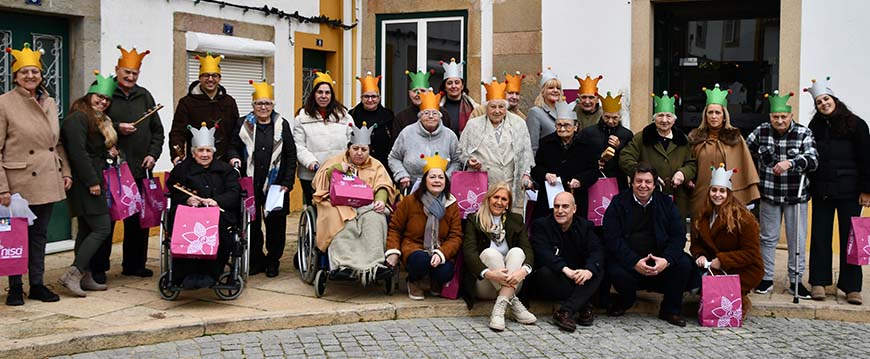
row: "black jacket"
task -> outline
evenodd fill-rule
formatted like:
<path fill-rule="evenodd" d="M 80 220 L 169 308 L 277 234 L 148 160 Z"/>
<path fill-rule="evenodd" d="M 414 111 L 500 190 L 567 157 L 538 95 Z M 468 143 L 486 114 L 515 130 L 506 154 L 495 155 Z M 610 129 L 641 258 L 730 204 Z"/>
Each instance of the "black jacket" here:
<path fill-rule="evenodd" d="M 536 153 L 535 161 L 536 165 L 531 172 L 531 177 L 535 182 L 539 192 L 533 214 L 533 218 L 539 218 L 552 213 L 548 201 L 545 186 L 546 181 L 545 177 L 547 173 L 553 173 L 560 177 L 565 191 L 570 191 L 568 185 L 572 178 L 581 182 L 581 187 L 573 192 L 577 206 L 577 214 L 585 218 L 587 205 L 587 189 L 595 183 L 600 176 L 597 163 L 600 153 L 596 153 L 592 145 L 579 135 L 575 135 L 574 139 L 567 147 L 563 147 L 558 136 L 554 133 L 542 138 L 539 143 L 539 147 Z"/>
<path fill-rule="evenodd" d="M 170 218 L 174 218 L 178 204 L 186 205 L 186 201 L 190 196 L 175 188 L 174 184 L 180 184 L 186 188 L 195 192 L 200 198 L 210 198 L 215 200 L 223 211 L 220 216 L 221 228 L 240 223 L 241 197 L 241 191 L 238 173 L 226 162 L 214 160 L 207 169 L 196 163 L 192 157 L 188 157 L 173 169 L 170 174 L 167 183 L 170 193 L 171 203 Z"/>
<path fill-rule="evenodd" d="M 536 267 L 547 267 L 554 273 L 561 273 L 563 266 L 572 269 L 586 269 L 597 275 L 603 273 L 604 267 L 604 250 L 598 237 L 593 231 L 594 227 L 592 223 L 578 216 L 574 217 L 571 225 L 565 235 L 569 240 L 565 240 L 561 227 L 551 214 L 545 217 L 537 219 L 533 224 L 534 233 L 531 242 L 536 260 L 535 263 Z"/>
<path fill-rule="evenodd" d="M 478 256 L 492 243 L 491 234 L 481 229 L 477 221 L 477 213 L 469 215 L 464 227 L 464 237 L 462 247 L 462 254 L 464 258 L 463 288 L 465 301 L 469 308 L 473 307 L 476 296 L 476 282 L 481 279 L 480 274 L 486 267 Z M 528 238 L 528 232 L 523 222 L 522 216 L 518 214 L 507 212 L 504 225 L 505 233 L 505 240 L 509 248 L 517 247 L 523 250 L 526 257 L 524 265 L 534 266 L 534 254 Z"/>
<path fill-rule="evenodd" d="M 814 198 L 833 199 L 856 198 L 859 193 L 870 193 L 870 132 L 865 121 L 854 115 L 852 119 L 856 127 L 845 136 L 837 136 L 833 134 L 829 121 L 823 117 L 817 115 L 808 125 L 813 134 L 816 144 L 819 165 L 817 170 L 808 174 L 810 181 L 810 193 Z"/>
<path fill-rule="evenodd" d="M 118 142 L 117 147 L 120 151 L 122 158 L 128 162 L 132 174 L 138 181 L 147 176 L 141 165 L 144 158 L 150 155 L 156 160 L 160 157 L 163 148 L 164 138 L 164 129 L 158 113 L 155 113 L 136 126 L 137 131 L 129 135 L 124 135 L 118 132 Z M 118 87 L 113 94 L 111 103 L 105 112 L 112 120 L 114 128 L 117 132 L 120 123 L 133 123 L 148 110 L 155 106 L 155 102 L 149 91 L 136 85 L 127 95 Z"/>
<path fill-rule="evenodd" d="M 110 213 L 105 195 L 95 196 L 90 194 L 89 187 L 95 185 L 101 185 L 101 192 L 105 192 L 106 188 L 103 178 L 103 170 L 107 165 L 108 152 L 105 145 L 105 138 L 95 125 L 89 126 L 90 119 L 84 113 L 78 111 L 70 113 L 63 122 L 61 130 L 62 141 L 67 154 L 73 180 L 71 188 L 67 192 L 67 201 L 71 216 L 100 215 Z"/>
<path fill-rule="evenodd" d="M 370 150 L 370 155 L 384 164 L 388 163 L 388 157 L 393 145 L 395 139 L 398 135 L 398 131 L 395 127 L 395 117 L 392 111 L 379 104 L 375 111 L 369 111 L 365 110 L 364 105 L 360 103 L 348 112 L 353 117 L 355 126 L 360 127 L 364 121 L 370 127 L 376 124 L 378 125 L 372 132 Z M 389 167 L 385 166 L 390 174 L 390 178 L 392 178 L 392 173 Z"/>
<path fill-rule="evenodd" d="M 645 257 L 649 253 L 637 253 L 631 249 L 628 242 L 631 228 L 631 212 L 637 208 L 632 190 L 626 190 L 614 197 L 606 212 L 603 220 L 604 236 L 604 244 L 607 250 L 608 260 L 619 264 L 628 269 L 632 269 L 641 258 Z M 652 219 L 656 241 L 656 247 L 653 254 L 666 259 L 669 263 L 673 263 L 681 256 L 685 256 L 686 229 L 685 223 L 673 201 L 666 195 L 655 189 L 648 206 L 653 206 Z"/>
<path fill-rule="evenodd" d="M 230 141 L 237 126 L 237 121 L 240 117 L 236 101 L 228 94 L 223 86 L 219 86 L 217 93 L 213 99 L 202 92 L 199 86 L 200 82 L 197 80 L 190 84 L 188 94 L 180 99 L 176 107 L 169 137 L 169 145 L 171 158 L 177 157 L 180 149 L 190 158 L 191 133 L 187 126 L 199 129 L 204 121 L 209 129 L 217 124 L 218 128 L 215 132 L 215 159 L 226 161 L 238 155 L 227 150 L 232 151 Z"/>
<path fill-rule="evenodd" d="M 619 155 L 622 149 L 630 142 L 633 137 L 633 133 L 628 129 L 620 125 L 614 128 L 609 128 L 602 119 L 595 125 L 584 128 L 581 132 L 581 137 L 590 144 L 600 158 L 601 153 L 609 146 L 608 141 L 609 136 L 614 135 L 619 139 L 620 145 L 615 149 L 616 155 L 605 163 L 603 171 L 606 176 L 617 178 L 617 182 L 620 190 L 628 189 L 628 182 L 627 175 L 623 173 L 619 167 Z"/>

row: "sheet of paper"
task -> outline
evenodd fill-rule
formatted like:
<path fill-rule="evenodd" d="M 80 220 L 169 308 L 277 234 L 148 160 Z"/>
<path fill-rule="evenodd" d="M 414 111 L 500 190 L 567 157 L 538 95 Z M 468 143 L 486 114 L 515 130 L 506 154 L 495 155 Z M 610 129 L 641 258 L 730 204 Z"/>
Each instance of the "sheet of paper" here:
<path fill-rule="evenodd" d="M 265 204 L 264 209 L 267 214 L 272 211 L 281 210 L 283 207 L 283 202 L 284 196 L 280 185 L 270 185 L 268 190 Z"/>
<path fill-rule="evenodd" d="M 553 206 L 555 197 L 560 193 L 565 192 L 563 187 L 561 178 L 557 177 L 555 184 L 551 185 L 545 181 L 545 188 L 547 195 L 550 210 Z"/>

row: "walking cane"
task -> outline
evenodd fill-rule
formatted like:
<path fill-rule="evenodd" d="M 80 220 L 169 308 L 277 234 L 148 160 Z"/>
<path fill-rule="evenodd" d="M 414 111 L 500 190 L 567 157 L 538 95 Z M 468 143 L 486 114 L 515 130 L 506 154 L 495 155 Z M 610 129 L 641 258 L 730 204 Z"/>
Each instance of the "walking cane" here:
<path fill-rule="evenodd" d="M 798 202 L 796 207 L 795 236 L 795 246 L 794 253 L 795 259 L 794 284 L 794 294 L 793 303 L 798 304 L 800 299 L 799 298 L 798 289 L 800 282 L 799 260 L 800 258 L 799 253 L 801 250 L 798 238 L 800 230 L 800 225 L 799 225 L 801 216 L 800 213 L 800 199 L 804 188 L 805 173 L 801 174 L 799 187 L 797 196 L 798 198 Z"/>

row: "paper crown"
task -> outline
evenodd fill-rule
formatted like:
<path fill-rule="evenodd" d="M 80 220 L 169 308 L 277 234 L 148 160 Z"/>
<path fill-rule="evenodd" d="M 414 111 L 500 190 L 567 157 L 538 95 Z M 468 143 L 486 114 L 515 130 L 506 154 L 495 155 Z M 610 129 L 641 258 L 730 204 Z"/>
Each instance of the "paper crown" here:
<path fill-rule="evenodd" d="M 706 105 L 714 104 L 718 104 L 724 107 L 727 107 L 727 96 L 731 93 L 730 89 L 724 91 L 720 89 L 720 86 L 717 82 L 712 90 L 702 86 L 702 91 L 704 91 L 706 95 Z"/>
<path fill-rule="evenodd" d="M 668 91 L 663 91 L 661 97 L 657 96 L 653 93 L 650 93 L 654 100 L 654 114 L 663 112 L 670 113 L 675 113 L 675 102 L 679 95 L 668 96 Z"/>
<path fill-rule="evenodd" d="M 734 168 L 730 170 L 725 170 L 725 166 L 724 163 L 720 163 L 718 167 L 711 167 L 712 173 L 710 184 L 710 186 L 720 186 L 728 188 L 730 190 L 732 190 L 732 185 L 731 178 L 733 174 L 738 172 L 738 168 Z"/>
<path fill-rule="evenodd" d="M 316 88 L 319 84 L 323 83 L 327 83 L 331 85 L 335 84 L 335 82 L 331 77 L 328 70 L 321 72 L 317 70 L 313 70 L 316 76 L 312 84 L 312 88 Z"/>
<path fill-rule="evenodd" d="M 377 123 L 371 126 L 367 126 L 367 124 L 364 120 L 361 127 L 357 127 L 352 123 L 348 123 L 351 128 L 351 143 L 355 145 L 371 145 L 371 135 L 373 130 L 377 127 Z"/>
<path fill-rule="evenodd" d="M 357 77 L 356 79 L 360 82 L 361 86 L 361 93 L 372 92 L 379 92 L 378 82 L 383 77 L 380 75 L 373 77 L 371 71 L 368 71 L 365 77 Z"/>
<path fill-rule="evenodd" d="M 555 103 L 556 117 L 558 119 L 566 119 L 577 120 L 577 114 L 575 111 L 576 101 L 569 102 L 565 102 L 565 99 L 561 99 Z"/>
<path fill-rule="evenodd" d="M 405 74 L 407 74 L 411 80 L 410 84 L 409 89 L 413 90 L 416 89 L 424 89 L 429 88 L 429 80 L 430 74 L 434 74 L 434 70 L 424 71 L 422 69 L 415 73 L 407 70 L 406 69 Z"/>
<path fill-rule="evenodd" d="M 33 51 L 29 43 L 25 42 L 21 50 L 17 50 L 10 48 L 5 49 L 6 52 L 11 54 L 15 59 L 14 63 L 12 65 L 12 73 L 16 72 L 23 67 L 30 66 L 36 66 L 41 72 L 43 69 L 41 62 L 41 57 L 44 51 L 44 50 Z"/>
<path fill-rule="evenodd" d="M 274 100 L 274 84 L 266 83 L 265 79 L 261 82 L 254 82 L 253 80 L 249 80 L 249 84 L 251 84 L 254 90 L 252 94 L 252 100 L 255 101 L 259 99 L 267 99 Z"/>
<path fill-rule="evenodd" d="M 117 48 L 121 51 L 121 56 L 118 60 L 117 65 L 119 67 L 133 69 L 139 69 L 145 56 L 151 53 L 149 49 L 143 52 L 139 53 L 134 45 L 129 52 L 120 45 L 117 45 Z"/>
<path fill-rule="evenodd" d="M 804 92 L 808 92 L 812 95 L 813 99 L 825 94 L 834 95 L 834 92 L 830 88 L 828 84 L 830 77 L 829 76 L 819 81 L 813 79 L 811 80 L 812 86 L 803 89 Z"/>
<path fill-rule="evenodd" d="M 205 57 L 200 56 L 196 54 L 195 58 L 200 61 L 199 74 L 201 75 L 205 73 L 212 73 L 221 74 L 220 62 L 225 57 L 222 55 L 217 56 L 213 56 L 210 52 L 207 52 Z"/>
<path fill-rule="evenodd" d="M 793 92 L 789 92 L 788 94 L 780 96 L 778 90 L 775 90 L 772 96 L 768 94 L 763 95 L 769 100 L 770 106 L 770 113 L 791 113 L 792 107 L 787 104 L 788 100 L 795 94 Z"/>
<path fill-rule="evenodd" d="M 100 72 L 95 70 L 93 75 L 97 76 L 95 80 L 89 88 L 87 92 L 89 94 L 93 93 L 102 95 L 111 98 L 117 86 L 117 82 L 114 76 L 110 76 L 106 77 L 100 75 Z"/>
<path fill-rule="evenodd" d="M 485 87 L 486 91 L 486 100 L 488 101 L 501 99 L 502 100 L 506 99 L 506 95 L 505 91 L 507 84 L 498 82 L 496 78 L 492 77 L 492 82 L 488 84 L 483 82 L 480 83 Z"/>
<path fill-rule="evenodd" d="M 439 62 L 442 66 L 444 70 L 444 74 L 443 79 L 454 78 L 463 78 L 462 62 L 457 63 L 455 58 L 451 58 L 449 63 L 442 61 Z"/>
<path fill-rule="evenodd" d="M 215 148 L 215 137 L 214 139 L 215 127 L 208 128 L 206 122 L 202 122 L 200 129 L 195 129 L 189 125 L 187 126 L 192 134 L 191 143 L 191 148 L 206 147 L 210 147 Z"/>
<path fill-rule="evenodd" d="M 616 113 L 620 111 L 622 107 L 621 99 L 623 95 L 620 93 L 617 97 L 612 97 L 610 91 L 607 91 L 606 98 L 597 93 L 597 95 L 601 101 L 602 105 L 602 111 L 606 113 Z"/>
<path fill-rule="evenodd" d="M 580 85 L 580 87 L 578 91 L 578 95 L 595 95 L 598 91 L 598 82 L 603 79 L 603 75 L 599 75 L 599 76 L 592 79 L 588 73 L 584 79 L 580 78 L 581 77 L 575 75 L 575 79 L 577 79 Z"/>
<path fill-rule="evenodd" d="M 516 71 L 515 74 L 509 74 L 506 72 L 504 72 L 506 86 L 505 91 L 510 93 L 511 92 L 520 92 L 522 83 L 522 80 L 526 77 L 518 71 Z"/>
<path fill-rule="evenodd" d="M 421 102 L 419 109 L 421 111 L 432 109 L 433 110 L 440 110 L 440 103 L 442 95 L 440 92 L 436 94 L 430 89 L 428 92 L 420 94 Z"/>
<path fill-rule="evenodd" d="M 552 71 L 551 67 L 547 67 L 544 71 L 538 73 L 538 74 L 541 78 L 538 84 L 542 87 L 549 81 L 553 79 L 557 79 L 559 77 Z"/>
<path fill-rule="evenodd" d="M 423 168 L 423 174 L 434 168 L 440 168 L 441 170 L 446 172 L 447 167 L 449 162 L 448 160 L 443 158 L 436 152 L 433 156 L 429 157 L 425 157 L 422 153 L 421 157 L 426 163 Z"/>

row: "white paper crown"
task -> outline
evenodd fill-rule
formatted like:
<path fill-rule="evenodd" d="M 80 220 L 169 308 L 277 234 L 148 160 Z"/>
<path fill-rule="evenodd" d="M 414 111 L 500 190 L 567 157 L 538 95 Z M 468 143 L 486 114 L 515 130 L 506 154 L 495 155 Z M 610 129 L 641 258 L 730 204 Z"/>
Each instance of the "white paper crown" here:
<path fill-rule="evenodd" d="M 719 168 L 712 168 L 712 174 L 711 179 L 710 186 L 720 186 L 728 188 L 729 190 L 733 190 L 731 180 L 732 175 L 737 172 L 736 168 L 729 170 L 725 170 L 724 164 L 720 163 Z"/>
<path fill-rule="evenodd" d="M 575 109 L 576 101 L 569 102 L 565 102 L 563 98 L 562 100 L 556 102 L 555 107 L 557 116 L 557 119 L 568 119 L 575 120 L 577 119 L 577 115 L 574 109 Z"/>
<path fill-rule="evenodd" d="M 191 143 L 191 148 L 206 147 L 210 147 L 215 148 L 215 137 L 214 139 L 215 127 L 208 128 L 204 121 L 199 129 L 195 129 L 189 125 L 188 127 L 192 134 Z"/>
<path fill-rule="evenodd" d="M 349 125 L 352 131 L 351 143 L 355 145 L 371 145 L 371 137 L 372 131 L 377 127 L 377 123 L 371 126 L 367 126 L 366 122 L 362 121 L 362 126 L 358 128 L 351 123 Z"/>
<path fill-rule="evenodd" d="M 805 88 L 803 90 L 804 92 L 808 92 L 812 95 L 813 99 L 814 99 L 823 94 L 834 95 L 834 92 L 829 88 L 828 83 L 830 78 L 829 76 L 819 81 L 815 79 L 811 80 L 812 84 L 811 87 Z"/>
<path fill-rule="evenodd" d="M 444 70 L 444 75 L 443 77 L 445 80 L 449 78 L 463 78 L 462 65 L 461 67 L 462 62 L 457 63 L 455 58 L 451 58 L 449 63 L 441 61 L 440 63 Z"/>
<path fill-rule="evenodd" d="M 541 78 L 539 84 L 542 88 L 547 81 L 558 78 L 556 74 L 552 71 L 551 67 L 547 67 L 544 71 L 540 72 L 539 75 Z"/>

